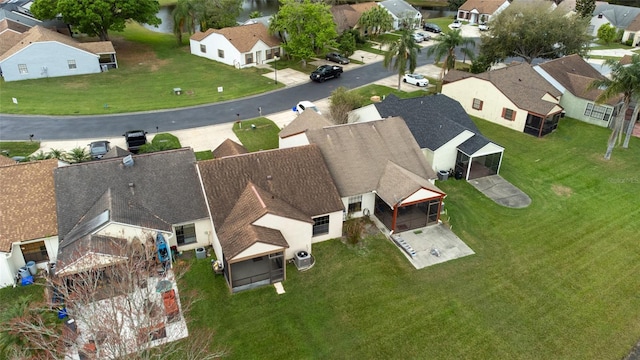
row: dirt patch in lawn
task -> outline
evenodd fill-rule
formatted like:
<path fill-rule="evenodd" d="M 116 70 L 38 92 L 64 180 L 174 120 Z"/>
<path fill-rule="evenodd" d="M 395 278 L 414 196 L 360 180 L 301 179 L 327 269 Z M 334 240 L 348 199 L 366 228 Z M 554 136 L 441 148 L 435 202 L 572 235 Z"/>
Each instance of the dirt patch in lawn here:
<path fill-rule="evenodd" d="M 119 64 L 131 67 L 139 66 L 143 66 L 154 72 L 158 70 L 169 63 L 169 60 L 158 59 L 152 47 L 142 44 L 128 41 L 122 38 L 114 37 L 111 41 L 116 51 L 117 60 Z"/>
<path fill-rule="evenodd" d="M 552 189 L 555 194 L 559 196 L 569 197 L 571 196 L 573 192 L 571 188 L 561 185 L 554 184 L 553 186 L 552 184 Z"/>

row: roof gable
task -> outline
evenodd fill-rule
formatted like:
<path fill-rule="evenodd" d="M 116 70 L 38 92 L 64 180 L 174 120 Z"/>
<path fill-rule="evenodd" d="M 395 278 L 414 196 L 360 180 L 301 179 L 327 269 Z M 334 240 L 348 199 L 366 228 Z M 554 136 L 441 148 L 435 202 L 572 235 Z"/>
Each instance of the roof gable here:
<path fill-rule="evenodd" d="M 212 151 L 214 158 L 222 158 L 222 157 L 238 155 L 248 153 L 247 149 L 243 146 L 227 138 L 215 149 Z"/>
<path fill-rule="evenodd" d="M 418 10 L 417 10 L 407 2 L 403 0 L 386 0 L 378 3 L 378 5 L 383 7 L 386 9 L 396 17 L 401 19 L 406 13 L 410 13 L 415 14 L 415 13 L 420 14 Z"/>
<path fill-rule="evenodd" d="M 435 174 L 427 162 L 417 143 L 406 124 L 401 118 L 396 117 L 381 120 L 333 126 L 320 129 L 309 129 L 306 134 L 311 144 L 315 144 L 321 149 L 323 156 L 334 179 L 340 195 L 344 197 L 362 194 L 375 190 L 386 165 L 389 160 L 425 179 L 435 178 Z"/>
<path fill-rule="evenodd" d="M 259 40 L 271 47 L 276 47 L 280 45 L 280 41 L 276 36 L 269 34 L 267 27 L 261 23 L 253 23 L 255 24 L 242 25 L 233 27 L 229 27 L 221 29 L 209 29 L 205 32 L 197 32 L 189 38 L 196 41 L 201 41 L 210 35 L 214 33 L 221 35 L 227 39 L 239 52 L 244 53 L 251 51 L 251 50 Z"/>
<path fill-rule="evenodd" d="M 56 188 L 58 223 L 58 229 L 61 236 L 67 234 L 89 211 L 110 188 L 114 195 L 114 204 L 122 207 L 124 221 L 130 216 L 134 219 L 134 213 L 126 213 L 126 204 L 136 204 L 167 223 L 174 224 L 208 218 L 208 213 L 196 168 L 196 161 L 192 148 L 180 149 L 132 156 L 134 162 L 133 166 L 125 166 L 121 159 L 117 158 L 76 164 L 56 169 L 54 173 Z"/>
<path fill-rule="evenodd" d="M 54 188 L 54 171 L 58 166 L 58 160 L 54 159 L 37 161 L 0 166 L 0 181 L 3 185 L 0 189 L 0 252 L 10 252 L 12 243 L 28 240 L 45 238 L 57 235 L 57 225 L 56 206 Z"/>
<path fill-rule="evenodd" d="M 304 111 L 300 114 L 292 121 L 282 129 L 279 133 L 279 138 L 284 138 L 302 133 L 309 129 L 317 129 L 333 125 L 333 123 L 323 116 L 314 111 L 310 110 L 308 111 Z"/>
<path fill-rule="evenodd" d="M 640 14 L 640 8 L 606 3 L 598 3 L 594 11 L 594 16 L 598 16 L 601 14 L 609 21 L 611 25 L 621 29 L 626 29 Z"/>
<path fill-rule="evenodd" d="M 479 14 L 492 14 L 502 6 L 507 0 L 467 0 L 464 4 L 460 6 L 458 10 L 468 11 L 477 10 Z"/>
<path fill-rule="evenodd" d="M 445 193 L 427 180 L 405 169 L 390 161 L 388 161 L 383 170 L 376 188 L 376 194 L 391 207 L 401 203 L 402 201 L 423 188 L 439 193 L 441 196 Z"/>

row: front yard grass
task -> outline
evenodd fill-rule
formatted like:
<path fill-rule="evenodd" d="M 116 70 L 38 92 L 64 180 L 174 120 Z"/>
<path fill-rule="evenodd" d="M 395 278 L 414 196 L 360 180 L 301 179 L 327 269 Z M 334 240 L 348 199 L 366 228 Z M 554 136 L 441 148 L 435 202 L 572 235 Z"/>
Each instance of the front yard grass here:
<path fill-rule="evenodd" d="M 258 118 L 234 123 L 233 130 L 243 146 L 250 152 L 273 149 L 278 148 L 278 134 L 281 129 L 272 121 L 266 118 L 262 117 Z"/>
<path fill-rule="evenodd" d="M 32 154 L 40 148 L 40 142 L 36 141 L 0 141 L 0 155 L 11 157 L 16 156 L 28 156 Z"/>
<path fill-rule="evenodd" d="M 188 46 L 177 47 L 174 35 L 154 33 L 130 22 L 123 33 L 111 33 L 116 49 L 120 68 L 97 74 L 8 82 L 0 82 L 0 107 L 4 113 L 57 115 L 73 115 L 104 114 L 184 107 L 233 99 L 269 91 L 283 86 L 261 75 L 265 69 L 250 68 L 241 70 L 190 54 Z M 173 88 L 182 88 L 182 95 L 174 94 Z M 20 105 L 16 107 L 11 101 L 15 96 Z"/>
<path fill-rule="evenodd" d="M 640 276 L 640 249 L 637 242 L 638 206 L 640 139 L 633 138 L 629 150 L 616 148 L 610 161 L 602 160 L 609 130 L 563 118 L 557 131 L 540 140 L 478 119 L 477 123 L 484 135 L 506 148 L 500 174 L 528 194 L 534 202 L 527 208 L 518 210 L 501 207 L 485 197 L 466 182 L 452 180 L 436 183 L 447 193 L 446 208 L 454 230 L 477 254 L 419 270 L 413 268 L 398 249 L 381 236 L 367 238 L 360 245 L 348 245 L 336 239 L 313 245 L 316 266 L 305 273 L 288 264 L 284 295 L 277 295 L 273 286 L 230 295 L 222 276 L 213 277 L 209 260 L 197 261 L 180 286 L 183 294 L 195 289 L 203 298 L 189 315 L 190 331 L 215 332 L 213 348 L 228 347 L 231 359 L 334 358 L 389 359 L 618 359 L 624 357 L 640 337 Z"/>

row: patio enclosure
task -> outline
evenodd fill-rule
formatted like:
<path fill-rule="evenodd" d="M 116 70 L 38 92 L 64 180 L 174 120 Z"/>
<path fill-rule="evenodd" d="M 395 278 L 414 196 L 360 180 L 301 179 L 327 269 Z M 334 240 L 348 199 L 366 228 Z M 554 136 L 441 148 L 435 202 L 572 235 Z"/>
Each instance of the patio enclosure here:
<path fill-rule="evenodd" d="M 267 254 L 244 260 L 228 263 L 225 257 L 224 275 L 228 285 L 233 292 L 245 290 L 282 281 L 285 279 L 285 274 L 284 251 L 279 251 L 273 253 Z"/>

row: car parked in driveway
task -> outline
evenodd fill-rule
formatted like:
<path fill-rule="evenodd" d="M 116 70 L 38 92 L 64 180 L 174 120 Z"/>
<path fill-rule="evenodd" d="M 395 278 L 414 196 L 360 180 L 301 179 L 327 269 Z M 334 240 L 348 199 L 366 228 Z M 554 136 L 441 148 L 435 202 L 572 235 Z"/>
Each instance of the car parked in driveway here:
<path fill-rule="evenodd" d="M 419 43 L 424 41 L 424 38 L 420 35 L 416 33 L 414 33 L 413 32 L 412 37 L 414 41 L 414 42 Z"/>
<path fill-rule="evenodd" d="M 462 23 L 458 20 L 454 20 L 453 23 L 452 23 L 448 26 L 453 29 L 457 29 L 461 27 L 462 25 Z"/>
<path fill-rule="evenodd" d="M 478 29 L 481 31 L 487 31 L 489 28 L 487 23 L 481 23 L 478 25 Z"/>
<path fill-rule="evenodd" d="M 339 53 L 335 52 L 331 52 L 326 54 L 326 60 L 330 61 L 344 65 L 350 63 L 350 60 L 346 57 Z"/>
<path fill-rule="evenodd" d="M 431 39 L 431 36 L 428 34 L 424 32 L 417 32 L 417 34 L 423 37 L 424 41 L 427 41 Z"/>
<path fill-rule="evenodd" d="M 418 86 L 423 87 L 427 86 L 429 83 L 428 79 L 423 76 L 424 75 L 416 74 L 405 74 L 403 78 L 403 82 L 414 85 Z"/>
<path fill-rule="evenodd" d="M 127 145 L 127 150 L 133 153 L 137 154 L 139 151 L 141 146 L 145 145 L 147 142 L 146 136 L 147 132 L 142 130 L 132 130 L 124 133 L 125 140 Z"/>
<path fill-rule="evenodd" d="M 442 31 L 440 27 L 437 25 L 433 23 L 425 23 L 423 26 L 423 30 L 428 31 L 434 33 L 439 33 Z"/>
<path fill-rule="evenodd" d="M 299 102 L 298 103 L 294 108 L 294 111 L 298 114 L 300 114 L 306 110 L 310 110 L 314 111 L 319 114 L 321 114 L 321 113 L 317 107 L 313 102 L 304 100 Z"/>
<path fill-rule="evenodd" d="M 110 149 L 110 142 L 105 140 L 101 141 L 96 141 L 92 142 L 88 145 L 89 147 L 89 152 L 91 156 L 92 159 L 101 159 Z"/>
<path fill-rule="evenodd" d="M 341 66 L 333 65 L 321 65 L 315 70 L 311 73 L 310 78 L 311 80 L 319 82 L 323 82 L 328 79 L 335 78 L 339 78 L 343 72 L 343 68 Z"/>

